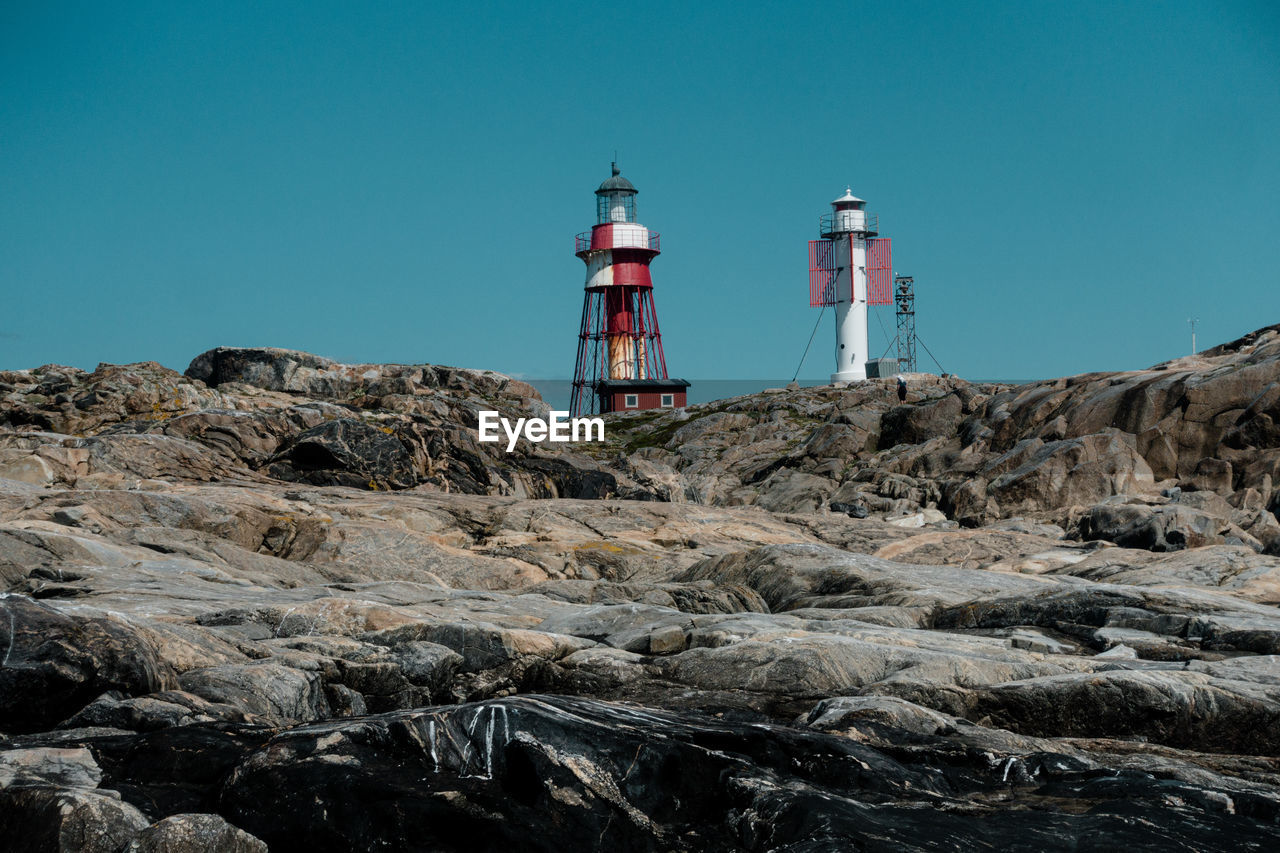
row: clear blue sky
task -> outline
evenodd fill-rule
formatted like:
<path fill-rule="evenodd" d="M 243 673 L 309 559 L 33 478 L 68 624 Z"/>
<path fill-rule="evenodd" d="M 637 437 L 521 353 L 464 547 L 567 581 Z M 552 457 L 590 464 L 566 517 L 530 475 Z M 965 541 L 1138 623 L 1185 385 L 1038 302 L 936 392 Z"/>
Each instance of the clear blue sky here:
<path fill-rule="evenodd" d="M 278 345 L 356 361 L 432 361 L 548 378 L 571 375 L 584 272 L 571 239 L 594 222 L 594 192 L 617 149 L 623 173 L 639 187 L 639 220 L 663 234 L 663 253 L 654 263 L 657 304 L 671 373 L 690 378 L 790 377 L 817 316 L 807 305 L 806 243 L 830 200 L 852 185 L 894 240 L 896 270 L 916 277 L 920 335 L 948 370 L 973 378 L 1028 378 L 1143 366 L 1187 352 L 1192 315 L 1204 346 L 1280 320 L 1280 4 L 1274 2 L 846 3 L 86 3 L 4 2 L 0 14 L 0 368 L 154 360 L 179 369 L 213 345 Z M 832 370 L 830 313 L 801 376 L 822 377 Z"/>

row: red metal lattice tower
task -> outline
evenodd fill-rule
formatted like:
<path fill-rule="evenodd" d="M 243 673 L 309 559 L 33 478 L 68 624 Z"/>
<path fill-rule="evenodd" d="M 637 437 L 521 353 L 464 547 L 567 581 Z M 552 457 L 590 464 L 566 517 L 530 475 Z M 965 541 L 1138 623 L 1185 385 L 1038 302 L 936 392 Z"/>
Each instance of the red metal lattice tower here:
<path fill-rule="evenodd" d="M 684 405 L 684 380 L 669 380 L 653 297 L 649 264 L 660 252 L 660 237 L 635 221 L 635 189 L 614 163 L 611 176 L 597 188 L 597 223 L 590 231 L 577 234 L 574 253 L 586 264 L 586 281 L 570 408 L 572 417 L 623 407 L 641 409 L 669 405 Z M 617 407 L 610 405 L 609 393 L 622 393 L 625 400 L 636 399 L 635 403 Z M 647 406 L 644 391 L 655 391 L 657 402 Z"/>

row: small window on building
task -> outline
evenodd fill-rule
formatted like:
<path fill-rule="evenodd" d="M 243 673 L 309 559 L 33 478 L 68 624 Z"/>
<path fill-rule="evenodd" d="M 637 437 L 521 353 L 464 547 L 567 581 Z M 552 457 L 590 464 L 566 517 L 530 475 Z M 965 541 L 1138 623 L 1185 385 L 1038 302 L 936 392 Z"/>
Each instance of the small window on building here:
<path fill-rule="evenodd" d="M 674 407 L 674 394 L 661 394 L 661 407 Z"/>
<path fill-rule="evenodd" d="M 638 408 L 638 395 L 634 394 L 628 394 L 624 396 L 624 408 Z"/>

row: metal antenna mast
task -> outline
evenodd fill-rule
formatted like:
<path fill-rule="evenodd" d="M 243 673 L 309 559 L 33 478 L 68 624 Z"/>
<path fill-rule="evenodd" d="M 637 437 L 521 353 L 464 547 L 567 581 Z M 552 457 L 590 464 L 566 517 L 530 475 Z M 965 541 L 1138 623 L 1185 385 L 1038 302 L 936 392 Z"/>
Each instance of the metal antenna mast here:
<path fill-rule="evenodd" d="M 1199 321 L 1198 318 L 1189 318 L 1187 322 L 1190 326 L 1191 332 L 1191 354 L 1193 355 L 1197 352 L 1196 343 L 1196 333 L 1195 331 L 1196 325 Z"/>
<path fill-rule="evenodd" d="M 913 277 L 902 275 L 895 275 L 894 282 L 897 328 L 897 356 L 900 372 L 915 372 L 917 364 L 916 353 L 916 342 Z"/>

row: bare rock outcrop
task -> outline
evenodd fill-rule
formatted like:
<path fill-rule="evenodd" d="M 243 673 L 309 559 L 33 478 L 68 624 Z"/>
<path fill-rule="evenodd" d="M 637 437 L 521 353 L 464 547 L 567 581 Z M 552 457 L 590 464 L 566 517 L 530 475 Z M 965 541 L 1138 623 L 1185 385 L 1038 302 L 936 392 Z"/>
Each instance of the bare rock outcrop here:
<path fill-rule="evenodd" d="M 725 505 L 756 504 L 773 511 L 809 513 L 818 507 L 900 517 L 935 508 L 963 526 L 978 527 L 1006 518 L 1032 517 L 1076 531 L 1082 511 L 1120 498 L 1144 501 L 1177 492 L 1188 512 L 1169 510 L 1169 514 L 1210 516 L 1219 530 L 1202 541 L 1236 541 L 1273 554 L 1280 546 L 1276 482 L 1280 480 L 1280 452 L 1275 425 L 1280 397 L 1280 327 L 1268 327 L 1227 345 L 1143 371 L 1093 374 L 1008 387 L 971 385 L 955 378 L 910 377 L 908 402 L 897 404 L 891 382 L 874 380 L 844 388 L 801 389 L 763 394 L 673 414 L 624 416 L 615 420 L 621 446 L 667 466 L 685 486 L 670 488 L 702 502 Z M 1170 548 L 1202 537 L 1180 519 L 1163 539 L 1159 533 L 1121 534 Z M 1192 495 L 1222 498 L 1220 503 L 1187 499 Z"/>
<path fill-rule="evenodd" d="M 0 374 L 0 830 L 17 850 L 673 849 L 754 850 L 1134 847 L 1208 850 L 1273 849 L 1280 841 L 1280 527 L 1276 494 L 1280 340 L 1276 328 L 1152 369 L 1002 387 L 913 374 L 900 404 L 891 381 L 766 392 L 681 410 L 610 415 L 603 445 L 498 447 L 476 441 L 476 411 L 526 416 L 546 409 L 531 387 L 494 373 L 426 365 L 349 365 L 289 350 L 220 348 L 197 357 L 185 375 L 148 363 L 83 370 L 54 366 Z"/>

